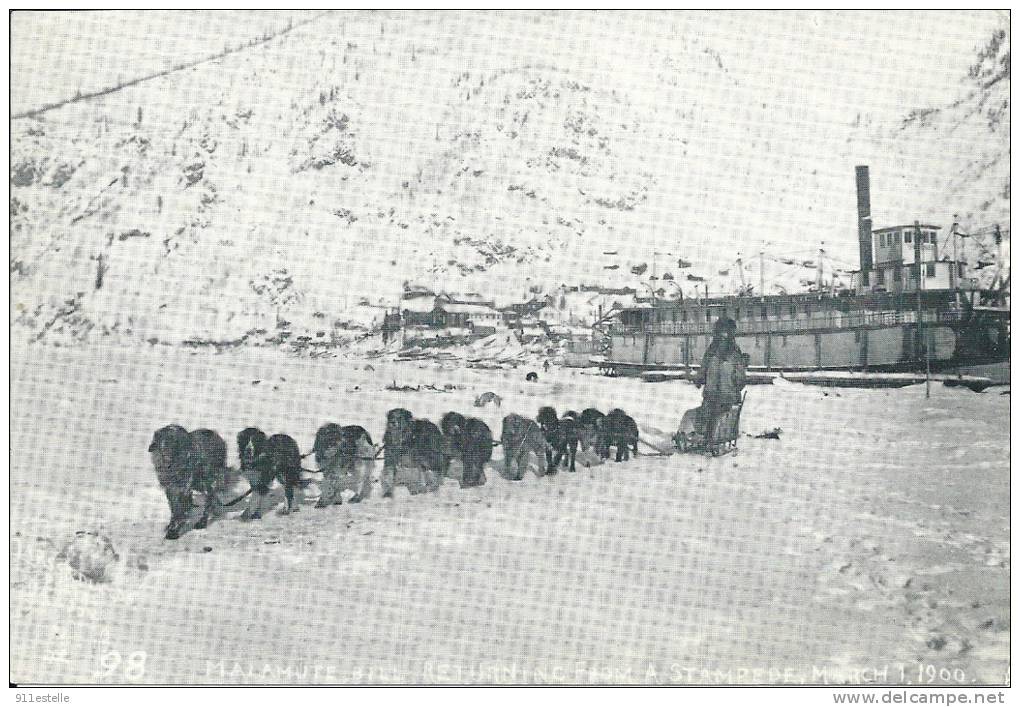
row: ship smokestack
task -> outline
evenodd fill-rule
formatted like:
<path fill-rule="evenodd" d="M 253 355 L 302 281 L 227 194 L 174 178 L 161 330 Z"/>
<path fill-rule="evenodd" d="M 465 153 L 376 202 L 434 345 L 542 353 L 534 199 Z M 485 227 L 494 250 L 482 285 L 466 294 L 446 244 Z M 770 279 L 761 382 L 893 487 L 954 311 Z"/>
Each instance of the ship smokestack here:
<path fill-rule="evenodd" d="M 870 196 L 870 179 L 868 165 L 856 166 L 856 176 L 859 252 L 860 256 L 861 282 L 862 286 L 868 286 L 870 272 L 873 268 L 872 249 L 872 226 Z"/>

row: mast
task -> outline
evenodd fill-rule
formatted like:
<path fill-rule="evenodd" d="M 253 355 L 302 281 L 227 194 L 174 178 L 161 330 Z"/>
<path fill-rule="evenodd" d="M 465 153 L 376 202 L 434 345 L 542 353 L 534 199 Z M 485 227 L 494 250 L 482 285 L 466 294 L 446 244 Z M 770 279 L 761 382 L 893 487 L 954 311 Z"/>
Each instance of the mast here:
<path fill-rule="evenodd" d="M 957 257 L 957 238 L 958 216 L 954 215 L 954 221 L 952 226 L 950 235 L 952 243 L 953 263 L 950 273 L 950 284 L 951 288 L 957 291 L 957 301 L 959 298 L 959 290 L 958 269 L 959 267 Z"/>
<path fill-rule="evenodd" d="M 998 289 L 1002 280 L 1002 237 L 1000 225 L 996 223 L 995 228 L 996 258 L 996 276 L 993 282 L 993 288 L 995 289 L 993 305 L 1000 306 Z"/>
<path fill-rule="evenodd" d="M 824 241 L 820 247 L 819 246 L 818 257 L 816 267 L 816 289 L 819 293 L 822 291 L 823 269 L 822 259 L 824 254 Z"/>
<path fill-rule="evenodd" d="M 764 256 L 764 250 L 759 251 L 759 286 L 760 284 L 759 296 L 764 297 L 765 295 L 765 279 Z"/>

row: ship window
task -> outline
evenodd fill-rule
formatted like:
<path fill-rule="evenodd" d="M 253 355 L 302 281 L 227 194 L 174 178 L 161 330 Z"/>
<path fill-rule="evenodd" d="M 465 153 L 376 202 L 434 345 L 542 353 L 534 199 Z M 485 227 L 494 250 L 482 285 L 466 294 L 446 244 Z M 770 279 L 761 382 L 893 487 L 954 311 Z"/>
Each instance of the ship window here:
<path fill-rule="evenodd" d="M 904 243 L 908 244 L 912 243 L 912 235 L 910 231 L 904 231 Z"/>
<path fill-rule="evenodd" d="M 935 263 L 931 262 L 926 264 L 926 274 L 929 279 L 935 277 L 935 269 L 936 271 Z"/>

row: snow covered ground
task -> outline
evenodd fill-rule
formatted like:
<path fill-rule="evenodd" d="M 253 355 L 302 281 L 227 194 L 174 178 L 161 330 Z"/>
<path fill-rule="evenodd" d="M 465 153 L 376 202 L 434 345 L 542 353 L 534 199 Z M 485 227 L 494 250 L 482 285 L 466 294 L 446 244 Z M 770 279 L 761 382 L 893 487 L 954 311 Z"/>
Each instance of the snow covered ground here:
<path fill-rule="evenodd" d="M 603 378 L 578 370 L 554 369 L 535 384 L 524 383 L 524 369 L 496 371 L 365 360 L 297 359 L 269 349 L 237 349 L 218 354 L 164 346 L 64 348 L 16 343 L 12 352 L 11 507 L 11 680 L 71 683 L 219 683 L 364 682 L 1001 683 L 1008 680 L 1009 610 L 1009 397 L 934 386 L 927 400 L 922 386 L 884 391 L 815 388 L 782 382 L 750 389 L 741 429 L 752 434 L 781 426 L 781 441 L 741 438 L 739 454 L 713 460 L 691 455 L 651 456 L 512 483 L 498 476 L 499 448 L 483 488 L 462 491 L 449 479 L 438 493 L 412 497 L 402 488 L 393 499 L 315 510 L 311 487 L 300 514 L 242 523 L 236 506 L 209 527 L 171 543 L 161 538 L 169 514 L 146 451 L 153 429 L 171 422 L 219 430 L 236 464 L 233 435 L 247 424 L 292 434 L 307 451 L 321 422 L 361 423 L 379 441 L 386 409 L 400 405 L 435 420 L 449 408 L 483 417 L 497 435 L 506 412 L 534 415 L 539 406 L 626 408 L 651 444 L 663 444 L 684 410 L 697 404 L 699 391 L 687 384 Z M 78 582 L 54 556 L 78 529 L 110 536 L 121 557 L 105 584 Z M 387 391 L 392 384 L 456 386 L 450 393 Z M 504 398 L 502 408 L 472 408 L 474 396 L 490 389 Z"/>

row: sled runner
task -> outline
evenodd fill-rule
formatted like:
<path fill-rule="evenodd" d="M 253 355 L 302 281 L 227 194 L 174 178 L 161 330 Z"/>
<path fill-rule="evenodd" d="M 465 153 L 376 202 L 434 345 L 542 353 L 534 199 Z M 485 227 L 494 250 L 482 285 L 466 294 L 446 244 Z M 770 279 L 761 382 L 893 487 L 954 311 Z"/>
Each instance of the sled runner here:
<path fill-rule="evenodd" d="M 736 450 L 739 433 L 739 421 L 746 392 L 739 403 L 722 412 L 713 420 L 708 423 L 706 432 L 702 434 L 696 430 L 695 422 L 701 408 L 695 408 L 685 412 L 679 430 L 673 435 L 673 440 L 679 452 L 692 452 L 715 456 L 720 456 Z"/>

